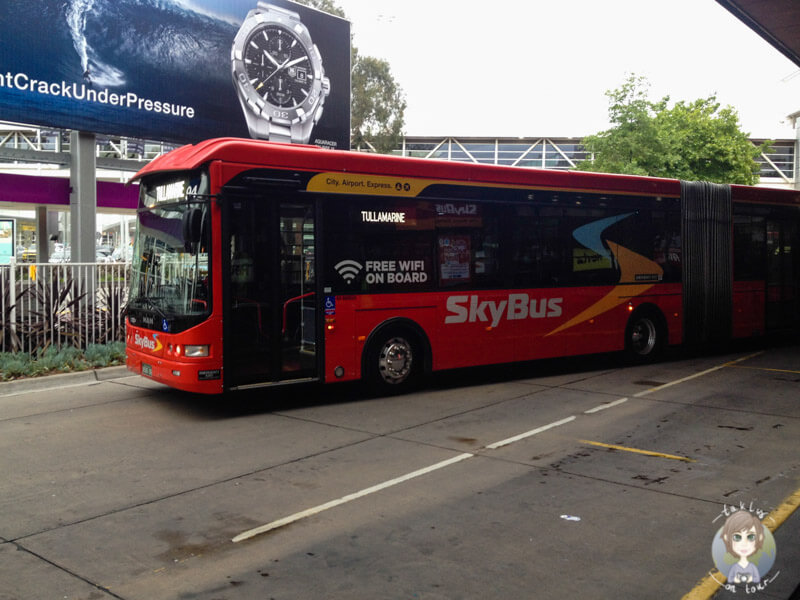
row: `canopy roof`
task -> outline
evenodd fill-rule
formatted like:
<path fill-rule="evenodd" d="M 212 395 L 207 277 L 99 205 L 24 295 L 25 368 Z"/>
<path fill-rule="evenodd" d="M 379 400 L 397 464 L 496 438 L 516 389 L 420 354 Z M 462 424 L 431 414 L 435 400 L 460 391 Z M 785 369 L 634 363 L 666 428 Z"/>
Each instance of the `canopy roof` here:
<path fill-rule="evenodd" d="M 793 62 L 800 67 L 800 3 L 795 0 L 718 0 L 716 1 L 728 10 Z"/>

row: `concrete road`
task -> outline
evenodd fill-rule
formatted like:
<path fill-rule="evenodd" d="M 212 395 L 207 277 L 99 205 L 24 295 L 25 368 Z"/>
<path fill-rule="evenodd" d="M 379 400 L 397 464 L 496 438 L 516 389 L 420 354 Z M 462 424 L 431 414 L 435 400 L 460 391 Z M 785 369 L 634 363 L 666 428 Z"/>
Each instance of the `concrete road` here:
<path fill-rule="evenodd" d="M 800 517 L 784 501 L 800 490 L 800 346 L 768 348 L 733 347 L 728 355 L 675 356 L 652 366 L 626 367 L 610 356 L 539 362 L 521 367 L 470 370 L 437 376 L 422 392 L 394 398 L 370 398 L 356 386 L 296 387 L 222 398 L 202 398 L 172 391 L 137 376 L 49 390 L 19 391 L 0 399 L 0 599 L 133 599 L 499 598 L 624 598 L 739 597 L 788 598 L 800 582 Z M 757 513 L 765 522 L 780 523 L 774 534 L 778 554 L 760 589 L 727 591 L 712 584 L 694 588 L 715 567 L 711 543 L 732 507 Z"/>

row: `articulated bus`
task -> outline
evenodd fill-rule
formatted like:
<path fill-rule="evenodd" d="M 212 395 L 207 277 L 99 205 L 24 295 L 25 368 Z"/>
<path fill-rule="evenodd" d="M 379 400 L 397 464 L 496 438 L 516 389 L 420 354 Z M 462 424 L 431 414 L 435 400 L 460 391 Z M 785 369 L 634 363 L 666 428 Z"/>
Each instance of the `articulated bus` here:
<path fill-rule="evenodd" d="M 178 149 L 153 161 L 134 177 L 140 184 L 137 233 L 127 318 L 127 364 L 131 371 L 176 388 L 203 394 L 304 382 L 370 381 L 387 392 L 409 389 L 425 372 L 621 350 L 640 362 L 655 357 L 666 344 L 712 343 L 798 328 L 800 321 L 800 192 L 642 177 L 541 170 L 383 156 L 240 139 L 217 139 Z"/>

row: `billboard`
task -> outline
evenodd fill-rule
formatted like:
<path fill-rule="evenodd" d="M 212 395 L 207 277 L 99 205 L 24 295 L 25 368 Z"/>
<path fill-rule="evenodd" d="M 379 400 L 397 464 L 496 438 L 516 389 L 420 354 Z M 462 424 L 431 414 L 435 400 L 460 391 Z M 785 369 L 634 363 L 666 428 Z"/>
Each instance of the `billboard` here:
<path fill-rule="evenodd" d="M 146 139 L 182 143 L 223 136 L 249 137 L 349 149 L 350 97 L 350 24 L 346 20 L 285 0 L 14 0 L 0 0 L 0 115 L 0 120 Z"/>

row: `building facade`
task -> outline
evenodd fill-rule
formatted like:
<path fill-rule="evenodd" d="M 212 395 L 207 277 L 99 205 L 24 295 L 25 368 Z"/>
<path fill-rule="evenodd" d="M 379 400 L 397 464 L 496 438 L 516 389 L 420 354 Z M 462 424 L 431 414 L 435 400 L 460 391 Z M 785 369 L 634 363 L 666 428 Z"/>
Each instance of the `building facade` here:
<path fill-rule="evenodd" d="M 560 137 L 503 138 L 471 137 L 440 137 L 406 136 L 394 153 L 399 156 L 543 169 L 567 170 L 574 169 L 583 161 L 592 158 L 583 146 L 580 138 Z M 50 130 L 0 123 L 0 179 L 4 174 L 58 177 L 68 179 L 70 175 L 70 135 L 68 131 Z M 124 183 L 147 162 L 176 147 L 165 143 L 105 136 L 96 136 L 96 181 Z M 64 212 L 68 207 L 40 206 L 35 214 L 28 214 L 32 206 L 16 203 L 12 194 L 3 194 L 0 188 L 0 217 L 10 216 L 18 219 L 17 233 L 20 247 L 31 248 L 45 234 L 51 239 L 69 239 L 66 233 L 69 223 Z M 800 168 L 800 128 L 797 138 L 772 140 L 772 152 L 759 155 L 760 185 L 779 188 L 800 189 L 797 173 Z M 117 219 L 105 217 L 98 223 L 98 239 L 116 245 L 125 244 L 129 238 L 134 208 L 117 210 Z M 47 226 L 36 226 L 43 217 L 49 222 Z M 763 138 L 752 138 L 754 145 L 761 145 Z M 374 151 L 367 147 L 355 149 L 364 152 Z"/>

